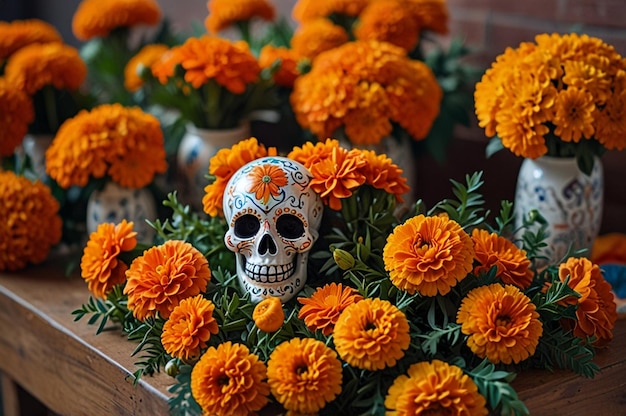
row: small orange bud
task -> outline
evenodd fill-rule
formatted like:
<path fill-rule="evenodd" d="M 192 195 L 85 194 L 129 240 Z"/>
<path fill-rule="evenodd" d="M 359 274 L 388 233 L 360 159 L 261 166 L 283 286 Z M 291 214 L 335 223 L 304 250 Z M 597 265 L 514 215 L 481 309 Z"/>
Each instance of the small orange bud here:
<path fill-rule="evenodd" d="M 267 297 L 257 304 L 253 312 L 253 319 L 257 327 L 264 332 L 275 332 L 282 326 L 285 316 L 280 298 L 276 297 Z"/>

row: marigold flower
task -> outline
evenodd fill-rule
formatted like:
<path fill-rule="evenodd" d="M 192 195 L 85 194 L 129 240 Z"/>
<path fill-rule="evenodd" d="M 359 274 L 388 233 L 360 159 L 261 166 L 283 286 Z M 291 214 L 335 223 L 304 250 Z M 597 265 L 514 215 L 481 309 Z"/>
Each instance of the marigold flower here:
<path fill-rule="evenodd" d="M 487 358 L 495 364 L 502 363 L 508 364 L 521 362 L 534 354 L 540 338 L 543 332 L 543 327 L 534 305 L 528 297 L 515 286 L 509 285 L 492 284 L 487 286 L 481 286 L 471 290 L 463 300 L 457 314 L 457 323 L 461 325 L 461 331 L 468 336 L 467 344 L 474 354 L 482 358 Z"/>
<path fill-rule="evenodd" d="M 349 41 L 349 33 L 342 27 L 333 23 L 329 20 L 324 18 L 318 18 L 302 24 L 295 30 L 290 42 L 290 46 L 296 55 L 312 59 L 319 55 L 320 53 L 334 48 L 344 44 Z"/>
<path fill-rule="evenodd" d="M 410 343 L 410 337 L 408 320 L 402 311 L 387 301 L 376 298 L 366 298 L 347 307 L 340 315 L 336 323 L 333 334 L 336 349 L 341 358 L 351 365 L 355 367 L 372 371 L 394 366 L 397 360 L 402 358 Z"/>
<path fill-rule="evenodd" d="M 401 375 L 395 379 L 385 398 L 385 405 L 389 414 L 401 416 L 424 414 L 461 414 L 471 416 L 480 416 L 488 414 L 485 398 L 478 392 L 478 388 L 474 381 L 458 367 L 436 359 L 431 362 L 419 362 L 410 366 L 406 375 Z"/>
<path fill-rule="evenodd" d="M 309 298 L 301 297 L 297 298 L 298 302 L 303 305 L 298 314 L 298 318 L 303 320 L 304 322 L 311 331 L 321 330 L 324 335 L 328 336 L 332 334 L 335 326 L 340 315 L 347 307 L 364 299 L 356 289 L 341 284 L 331 283 L 317 289 Z"/>
<path fill-rule="evenodd" d="M 221 149 L 211 158 L 208 173 L 216 177 L 215 181 L 204 187 L 205 195 L 202 200 L 204 212 L 211 216 L 223 215 L 223 197 L 224 191 L 228 182 L 234 173 L 247 163 L 265 156 L 273 156 L 277 155 L 277 150 L 273 147 L 267 148 L 255 138 L 251 137 L 236 144 L 231 148 L 225 149 Z"/>
<path fill-rule="evenodd" d="M 90 110 L 82 110 L 76 116 L 65 121 L 59 129 L 51 145 L 46 152 L 46 172 L 65 189 L 73 185 L 84 187 L 90 178 L 100 178 L 108 175 L 119 185 L 129 188 L 141 188 L 147 186 L 153 179 L 155 174 L 165 172 L 167 168 L 163 135 L 159 120 L 154 116 L 145 112 L 138 107 L 124 107 L 120 104 L 103 104 Z"/>
<path fill-rule="evenodd" d="M 283 324 L 285 316 L 280 298 L 271 296 L 264 299 L 256 305 L 253 311 L 253 319 L 257 327 L 261 330 L 269 333 L 277 331 Z"/>
<path fill-rule="evenodd" d="M 27 19 L 23 20 L 15 20 L 8 22 L 4 22 L 0 21 L 0 61 L 5 59 L 12 55 L 13 53 L 27 45 L 35 43 L 47 43 L 58 42 L 62 44 L 63 40 L 61 35 L 54 26 L 40 19 Z"/>
<path fill-rule="evenodd" d="M 144 85 L 144 80 L 141 75 L 143 71 L 148 69 L 164 55 L 170 48 L 164 44 L 148 44 L 143 47 L 129 60 L 124 69 L 124 85 L 127 90 L 131 92 L 134 92 L 140 89 Z"/>
<path fill-rule="evenodd" d="M 94 296 L 105 299 L 114 286 L 124 283 L 126 279 L 126 271 L 129 266 L 118 257 L 121 253 L 133 250 L 137 243 L 137 233 L 133 229 L 134 223 L 123 220 L 120 224 L 106 223 L 99 224 L 96 230 L 90 234 L 81 259 L 81 277 L 87 282 L 89 290 Z"/>
<path fill-rule="evenodd" d="M 331 0 L 327 1 L 305 0 L 297 0 L 292 10 L 292 16 L 295 21 L 301 23 L 321 17 L 328 17 L 334 14 L 349 16 L 358 16 L 367 5 L 370 0 Z"/>
<path fill-rule="evenodd" d="M 205 299 L 201 294 L 190 298 L 182 299 L 178 305 L 174 307 L 168 319 L 163 326 L 163 331 L 161 335 L 161 342 L 166 352 L 175 358 L 179 358 L 186 361 L 194 360 L 200 356 L 200 350 L 207 347 L 207 342 L 213 334 L 219 333 L 218 323 L 213 316 L 215 306 L 212 301 Z"/>
<path fill-rule="evenodd" d="M 62 43 L 54 42 L 42 44 L 36 43 L 25 46 L 17 51 L 8 59 L 5 69 L 5 76 L 8 82 L 16 86 L 30 95 L 34 95 L 38 91 L 47 85 L 51 85 L 57 89 L 76 90 L 81 86 L 87 75 L 87 67 L 76 48 Z"/>
<path fill-rule="evenodd" d="M 135 258 L 126 273 L 127 282 L 123 293 L 128 295 L 128 307 L 136 318 L 141 320 L 158 314 L 164 318 L 168 318 L 174 308 L 183 299 L 197 295 L 205 290 L 211 277 L 211 273 L 207 260 L 197 249 L 187 242 L 176 240 L 168 240 L 162 245 L 152 247 L 144 252 L 142 256 Z"/>
<path fill-rule="evenodd" d="M 33 182 L 26 178 L 9 171 L 0 171 L 0 270 L 18 270 L 23 268 L 29 263 L 36 264 L 40 263 L 46 259 L 52 246 L 58 243 L 61 239 L 62 221 L 58 213 L 60 206 L 48 187 L 40 181 Z"/>
<path fill-rule="evenodd" d="M 508 239 L 495 233 L 490 233 L 486 230 L 474 229 L 471 236 L 474 243 L 475 256 L 479 264 L 474 267 L 474 273 L 477 274 L 488 272 L 493 266 L 497 266 L 496 276 L 506 284 L 511 284 L 523 289 L 528 288 L 533 280 L 533 273 L 530 267 L 531 263 L 524 250 L 520 249 Z"/>
<path fill-rule="evenodd" d="M 174 47 L 169 51 L 167 58 L 154 63 L 151 68 L 153 73 L 163 85 L 174 75 L 176 65 L 181 65 L 184 71 L 184 79 L 194 88 L 198 88 L 211 80 L 213 80 L 234 94 L 241 94 L 245 92 L 247 85 L 259 81 L 260 67 L 258 61 L 250 51 L 247 43 L 242 41 L 235 42 L 225 39 L 206 35 L 199 38 L 193 37 L 188 38 L 182 45 Z"/>
<path fill-rule="evenodd" d="M 395 195 L 397 203 L 403 203 L 402 195 L 411 190 L 407 184 L 408 179 L 402 175 L 404 171 L 395 164 L 394 164 L 391 158 L 384 154 L 378 154 L 374 151 L 370 150 L 362 150 L 362 153 L 367 162 L 362 169 L 362 171 L 366 178 L 365 183 L 377 189 L 381 189 L 390 194 Z"/>
<path fill-rule="evenodd" d="M 251 353 L 245 345 L 237 344 L 228 341 L 216 347 L 210 347 L 194 366 L 191 375 L 191 392 L 194 399 L 200 406 L 205 414 L 224 416 L 247 416 L 262 409 L 267 404 L 270 388 L 265 380 L 267 371 L 264 364 L 257 355 Z"/>
<path fill-rule="evenodd" d="M 448 34 L 449 13 L 446 0 L 410 0 L 402 4 L 408 8 L 415 17 L 419 24 L 421 30 L 429 30 L 442 35 Z"/>
<path fill-rule="evenodd" d="M 289 411 L 303 413 L 316 413 L 341 392 L 342 380 L 342 365 L 335 352 L 321 341 L 310 338 L 294 338 L 278 345 L 272 353 L 268 362 L 267 372 L 268 380 L 273 396 Z"/>
<path fill-rule="evenodd" d="M 300 75 L 298 64 L 300 57 L 293 49 L 288 49 L 284 47 L 277 47 L 268 43 L 262 47 L 259 57 L 259 64 L 262 69 L 269 68 L 276 63 L 280 66 L 273 76 L 273 78 L 277 85 L 288 88 L 292 88 L 296 78 Z"/>
<path fill-rule="evenodd" d="M 97 37 L 107 37 L 115 28 L 137 26 L 143 24 L 150 25 L 154 25 L 158 23 L 161 17 L 161 10 L 156 0 L 108 0 L 105 2 L 98 0 L 82 0 L 75 12 L 72 19 L 72 30 L 74 35 L 80 40 L 85 41 Z"/>
<path fill-rule="evenodd" d="M 406 1 L 402 2 L 395 0 L 383 0 L 370 3 L 359 16 L 358 22 L 354 31 L 356 39 L 365 40 L 377 40 L 391 43 L 404 49 L 410 52 L 418 44 L 421 26 L 420 28 L 418 21 L 411 12 L 411 8 L 406 5 Z"/>
<path fill-rule="evenodd" d="M 13 85 L 4 78 L 0 78 L 0 125 L 3 126 L 0 130 L 0 157 L 13 155 L 17 147 L 21 144 L 24 137 L 28 132 L 28 126 L 34 119 L 34 111 L 33 104 L 30 97 L 23 91 Z"/>
<path fill-rule="evenodd" d="M 273 5 L 265 0 L 209 0 L 207 6 L 209 14 L 205 20 L 205 26 L 210 33 L 214 35 L 238 22 L 244 21 L 248 21 L 254 18 L 259 18 L 268 21 L 272 21 L 275 17 L 276 12 Z"/>
<path fill-rule="evenodd" d="M 383 250 L 383 260 L 392 282 L 395 286 L 412 294 L 418 292 L 424 296 L 446 295 L 459 281 L 463 280 L 472 269 L 474 254 L 473 243 L 470 236 L 463 230 L 459 224 L 445 216 L 429 217 L 419 215 L 408 219 L 405 223 L 398 225 L 388 237 L 387 242 Z"/>
<path fill-rule="evenodd" d="M 443 93 L 432 71 L 424 62 L 409 59 L 404 49 L 388 43 L 371 40 L 350 42 L 321 53 L 313 60 L 310 71 L 296 79 L 290 100 L 297 120 L 302 127 L 308 129 L 320 139 L 333 136 L 343 127 L 347 139 L 356 144 L 375 144 L 391 134 L 393 122 L 404 129 L 414 140 L 421 140 L 426 137 L 440 109 L 440 103 Z"/>
<path fill-rule="evenodd" d="M 585 258 L 571 258 L 559 266 L 559 278 L 563 283 L 569 277 L 568 286 L 580 294 L 580 298 L 571 300 L 579 305 L 576 311 L 576 321 L 563 320 L 563 324 L 570 329 L 573 325 L 574 335 L 583 338 L 592 336 L 596 337 L 595 345 L 603 346 L 613 339 L 613 330 L 617 317 L 617 311 L 611 285 L 604 279 L 598 265 Z"/>

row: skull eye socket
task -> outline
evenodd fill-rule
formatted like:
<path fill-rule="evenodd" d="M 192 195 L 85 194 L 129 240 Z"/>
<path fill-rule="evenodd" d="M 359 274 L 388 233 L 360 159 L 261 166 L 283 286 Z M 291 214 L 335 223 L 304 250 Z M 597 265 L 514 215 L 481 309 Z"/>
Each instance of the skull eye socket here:
<path fill-rule="evenodd" d="M 288 214 L 284 214 L 278 218 L 276 224 L 276 228 L 279 234 L 283 237 L 289 239 L 296 239 L 300 237 L 304 234 L 304 225 L 300 218 L 294 215 Z"/>
<path fill-rule="evenodd" d="M 250 238 L 256 235 L 260 228 L 260 223 L 257 217 L 251 214 L 247 214 L 242 216 L 235 220 L 234 228 L 234 232 L 237 237 L 242 238 Z"/>

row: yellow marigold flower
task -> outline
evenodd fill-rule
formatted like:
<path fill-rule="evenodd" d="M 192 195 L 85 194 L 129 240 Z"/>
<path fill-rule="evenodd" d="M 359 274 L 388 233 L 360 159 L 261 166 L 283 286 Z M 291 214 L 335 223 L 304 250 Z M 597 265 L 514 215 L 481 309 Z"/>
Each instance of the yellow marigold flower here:
<path fill-rule="evenodd" d="M 272 21 L 275 17 L 276 13 L 273 5 L 265 0 L 209 0 L 207 6 L 209 14 L 205 20 L 205 26 L 210 33 L 215 34 L 241 21 L 248 21 L 254 18 L 259 18 L 268 21 Z"/>
<path fill-rule="evenodd" d="M 436 359 L 431 362 L 419 362 L 410 366 L 406 375 L 401 375 L 395 379 L 385 398 L 386 414 L 400 416 L 404 416 L 424 414 L 449 414 L 473 416 L 487 416 L 486 399 L 478 392 L 478 388 L 474 381 L 458 367 Z"/>
<path fill-rule="evenodd" d="M 21 89 L 30 95 L 34 94 L 47 85 L 51 85 L 57 89 L 76 90 L 80 87 L 87 75 L 87 67 L 76 48 L 62 43 L 55 43 L 42 44 L 36 43 L 28 45 L 18 50 L 8 59 L 5 69 L 5 76 L 7 81 Z"/>
<path fill-rule="evenodd" d="M 59 129 L 51 145 L 46 152 L 46 169 L 48 174 L 64 188 L 68 188 L 73 185 L 84 187 L 90 178 L 100 178 L 108 175 L 119 185 L 129 188 L 142 188 L 152 182 L 155 174 L 165 172 L 167 168 L 165 154 L 163 133 L 158 118 L 145 112 L 138 107 L 125 107 L 120 104 L 114 104 L 103 104 L 90 110 L 82 110 L 74 117 L 65 121 Z"/>
<path fill-rule="evenodd" d="M 294 338 L 278 345 L 272 353 L 268 362 L 267 375 L 272 394 L 288 411 L 303 413 L 316 413 L 341 392 L 342 380 L 342 365 L 335 352 L 321 341 L 310 338 Z"/>
<path fill-rule="evenodd" d="M 297 0 L 292 10 L 292 16 L 295 21 L 300 23 L 322 17 L 328 17 L 334 14 L 338 14 L 348 16 L 358 16 L 367 5 L 370 0 L 331 0 L 327 1 L 307 0 Z"/>
<path fill-rule="evenodd" d="M 276 84 L 283 87 L 292 88 L 296 78 L 300 75 L 298 64 L 300 57 L 293 49 L 288 49 L 284 47 L 278 47 L 268 44 L 262 47 L 259 57 L 259 64 L 261 68 L 268 68 L 277 63 L 279 67 L 273 77 Z"/>
<path fill-rule="evenodd" d="M 82 0 L 75 12 L 72 19 L 72 30 L 74 35 L 80 40 L 85 41 L 97 37 L 105 37 L 111 33 L 114 29 L 122 27 L 131 27 L 144 24 L 149 25 L 154 25 L 158 23 L 161 17 L 161 10 L 156 0 L 108 0 L 105 2 L 98 0 Z"/>
<path fill-rule="evenodd" d="M 468 335 L 467 344 L 474 354 L 482 358 L 487 358 L 494 363 L 517 364 L 533 355 L 543 332 L 543 327 L 534 305 L 528 297 L 515 286 L 509 285 L 492 284 L 487 286 L 481 286 L 471 290 L 463 300 L 457 314 L 457 323 L 461 325 L 461 329 L 464 334 Z"/>
<path fill-rule="evenodd" d="M 134 223 L 123 220 L 120 224 L 106 223 L 99 224 L 96 230 L 90 234 L 81 259 L 81 277 L 87 282 L 89 291 L 95 296 L 104 299 L 115 286 L 125 282 L 128 265 L 118 258 L 121 253 L 133 250 L 137 245 L 136 233 L 133 229 Z"/>
<path fill-rule="evenodd" d="M 236 144 L 231 148 L 221 149 L 211 158 L 209 166 L 209 174 L 215 176 L 216 180 L 208 185 L 204 189 L 206 193 L 202 200 L 204 212 L 211 216 L 223 215 L 223 194 L 228 181 L 237 170 L 246 164 L 261 157 L 277 155 L 277 150 L 273 146 L 268 149 L 255 138 L 251 137 Z"/>
<path fill-rule="evenodd" d="M 285 316 L 280 298 L 271 296 L 264 299 L 256 305 L 253 311 L 253 319 L 257 327 L 261 330 L 269 333 L 277 331 L 283 324 Z"/>
<path fill-rule="evenodd" d="M 322 52 L 329 50 L 344 44 L 349 41 L 349 35 L 343 27 L 336 25 L 329 20 L 324 18 L 318 18 L 302 24 L 295 31 L 290 41 L 290 46 L 298 56 L 300 56 L 312 59 Z"/>
<path fill-rule="evenodd" d="M 219 333 L 218 323 L 213 316 L 215 306 L 211 301 L 206 299 L 200 294 L 193 297 L 182 299 L 178 305 L 174 307 L 168 319 L 163 326 L 163 331 L 161 335 L 161 342 L 166 352 L 175 358 L 179 358 L 185 361 L 194 360 L 200 356 L 200 350 L 207 347 L 207 342 L 213 334 Z"/>
<path fill-rule="evenodd" d="M 14 20 L 10 22 L 4 22 L 0 21 L 0 61 L 4 60 L 23 47 L 30 44 L 36 43 L 63 42 L 62 37 L 54 26 L 40 19 L 28 19 L 24 20 Z"/>
<path fill-rule="evenodd" d="M 410 337 L 408 320 L 402 311 L 387 301 L 376 298 L 367 298 L 349 306 L 342 312 L 337 321 L 333 333 L 336 350 L 342 359 L 352 366 L 372 371 L 394 366 L 397 360 L 402 358 L 410 343 Z"/>
<path fill-rule="evenodd" d="M 30 97 L 23 91 L 13 85 L 4 78 L 0 78 L 0 125 L 3 127 L 0 130 L 0 157 L 13 155 L 17 146 L 21 144 L 24 137 L 28 132 L 28 126 L 34 119 L 34 111 L 33 104 Z"/>
<path fill-rule="evenodd" d="M 259 81 L 260 67 L 258 61 L 250 51 L 247 43 L 242 41 L 235 42 L 225 39 L 206 35 L 198 38 L 194 37 L 188 38 L 184 43 L 171 49 L 167 58 L 154 63 L 152 67 L 153 74 L 158 77 L 159 81 L 164 85 L 174 73 L 174 69 L 177 65 L 181 65 L 184 71 L 184 79 L 196 89 L 212 80 L 235 94 L 241 94 L 245 92 L 247 85 Z"/>
<path fill-rule="evenodd" d="M 151 68 L 152 64 L 161 59 L 161 58 L 169 49 L 168 45 L 160 44 L 148 44 L 141 48 L 142 49 L 129 60 L 124 69 L 124 85 L 127 90 L 131 92 L 134 92 L 140 89 L 144 83 L 144 80 L 140 74 L 145 70 Z"/>
<path fill-rule="evenodd" d="M 593 118 L 593 114 L 596 109 L 592 95 L 587 92 L 578 89 L 574 87 L 561 92 L 557 97 L 555 104 L 555 108 L 556 112 L 554 120 L 555 128 L 554 133 L 564 141 L 579 142 L 584 135 L 584 139 L 589 139 L 594 135 Z"/>
<path fill-rule="evenodd" d="M 302 319 L 307 326 L 312 331 L 321 330 L 324 335 L 328 336 L 332 334 L 336 323 L 341 313 L 349 306 L 364 299 L 356 289 L 341 284 L 331 283 L 317 289 L 309 298 L 301 297 L 297 298 L 298 302 L 303 305 L 298 314 L 299 319 Z"/>
<path fill-rule="evenodd" d="M 222 416 L 245 416 L 253 414 L 261 409 L 267 404 L 270 388 L 265 380 L 267 371 L 264 363 L 256 355 L 251 353 L 245 345 L 237 344 L 228 341 L 216 347 L 210 347 L 194 366 L 191 375 L 191 392 L 193 397 L 203 410 L 204 414 Z"/>
<path fill-rule="evenodd" d="M 58 243 L 61 239 L 62 221 L 58 213 L 60 206 L 48 187 L 40 181 L 32 182 L 28 179 L 9 171 L 0 171 L 0 270 L 18 270 L 23 268 L 29 263 L 36 264 L 40 263 L 46 259 L 52 246 Z"/>
<path fill-rule="evenodd" d="M 400 47 L 408 51 L 413 50 L 418 43 L 420 32 L 420 28 L 418 21 L 412 13 L 410 13 L 411 9 L 406 6 L 407 1 L 403 2 L 396 0 L 381 0 L 372 3 L 366 7 L 359 17 L 357 25 L 354 32 L 356 38 L 362 40 L 376 40 L 388 42 Z"/>
<path fill-rule="evenodd" d="M 474 268 L 474 273 L 477 274 L 488 272 L 492 267 L 497 266 L 496 276 L 506 284 L 511 284 L 521 289 L 528 288 L 533 280 L 533 273 L 530 268 L 531 262 L 527 257 L 525 251 L 519 248 L 508 239 L 495 233 L 490 233 L 486 230 L 474 229 L 471 236 L 474 243 L 475 256 L 478 263 Z"/>
<path fill-rule="evenodd" d="M 611 285 L 604 279 L 598 265 L 585 258 L 570 258 L 559 266 L 559 279 L 564 282 L 569 277 L 568 286 L 580 294 L 580 298 L 571 300 L 579 305 L 576 311 L 576 321 L 564 320 L 563 324 L 570 329 L 573 325 L 574 335 L 583 338 L 594 335 L 597 339 L 595 344 L 600 346 L 605 345 L 613 338 L 613 330 L 617 317 L 617 311 Z"/>
<path fill-rule="evenodd" d="M 197 295 L 205 290 L 211 277 L 211 273 L 207 260 L 197 249 L 187 242 L 176 240 L 168 240 L 164 244 L 150 248 L 134 260 L 126 273 L 127 282 L 123 292 L 128 295 L 128 307 L 136 318 L 142 320 L 157 313 L 164 318 L 168 318 L 173 310 L 183 299 Z"/>
<path fill-rule="evenodd" d="M 408 219 L 405 223 L 398 225 L 388 237 L 387 242 L 383 250 L 383 257 L 385 268 L 389 273 L 392 283 L 399 288 L 412 294 L 418 292 L 424 296 L 446 295 L 459 281 L 463 280 L 472 269 L 474 256 L 474 251 L 472 239 L 455 221 L 449 219 L 445 216 L 429 217 L 419 215 Z"/>
<path fill-rule="evenodd" d="M 350 142 L 361 144 L 376 144 L 391 133 L 392 123 L 396 123 L 407 131 L 412 138 L 419 141 L 425 138 L 438 114 L 443 93 L 432 71 L 425 63 L 408 58 L 405 50 L 392 44 L 372 40 L 350 42 L 319 54 L 312 62 L 311 71 L 296 79 L 290 99 L 296 118 L 302 127 L 308 129 L 320 139 L 335 135 L 342 126 Z"/>
<path fill-rule="evenodd" d="M 363 168 L 362 171 L 366 178 L 365 183 L 377 189 L 381 189 L 388 193 L 395 195 L 397 203 L 403 203 L 402 195 L 408 192 L 410 188 L 407 184 L 408 179 L 402 175 L 404 171 L 395 164 L 394 164 L 391 158 L 384 154 L 378 154 L 374 151 L 370 150 L 362 150 L 362 153 L 367 162 Z"/>

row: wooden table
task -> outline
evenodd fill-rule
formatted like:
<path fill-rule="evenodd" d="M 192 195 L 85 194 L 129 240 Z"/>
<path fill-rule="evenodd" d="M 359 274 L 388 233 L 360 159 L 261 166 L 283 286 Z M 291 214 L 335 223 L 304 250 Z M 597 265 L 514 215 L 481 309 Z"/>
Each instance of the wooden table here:
<path fill-rule="evenodd" d="M 51 410 L 62 415 L 146 415 L 155 416 L 168 414 L 167 391 L 171 378 L 164 374 L 145 378 L 133 387 L 131 374 L 134 370 L 134 358 L 130 356 L 134 345 L 116 330 L 106 331 L 96 336 L 94 327 L 84 321 L 74 322 L 71 312 L 87 301 L 89 295 L 86 285 L 78 275 L 65 276 L 59 264 L 47 263 L 14 273 L 0 273 L 0 372 L 2 376 L 4 416 L 23 415 L 15 391 L 18 384 Z M 593 379 L 585 379 L 570 372 L 560 371 L 553 373 L 541 371 L 523 373 L 513 384 L 533 415 L 626 415 L 626 319 L 621 318 L 615 330 L 615 339 L 609 346 L 598 353 L 596 361 L 603 370 Z"/>

